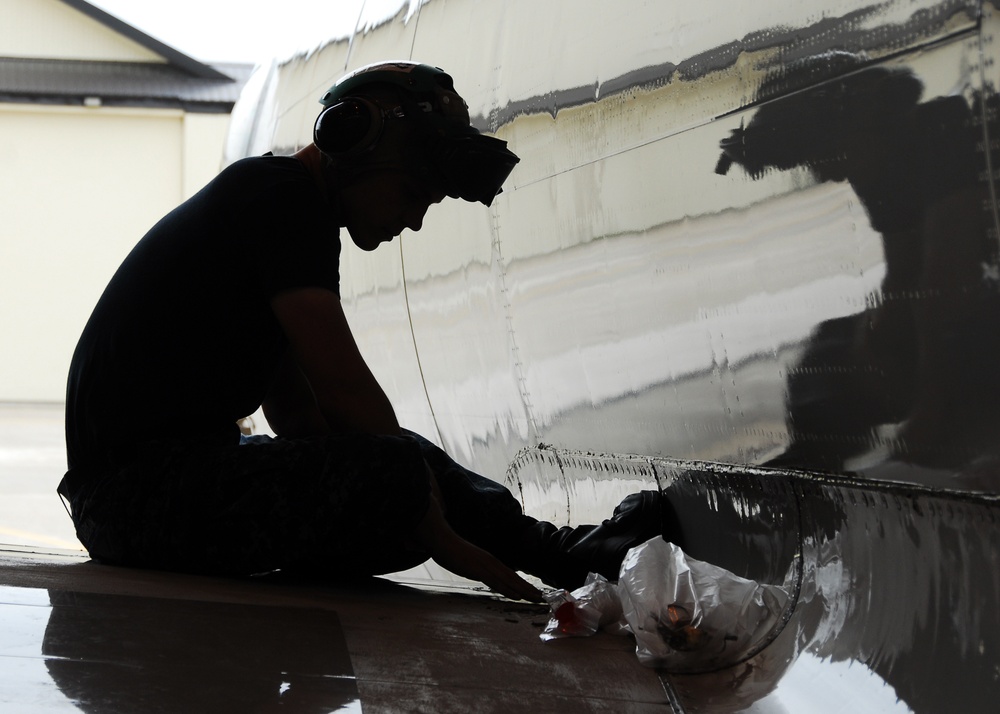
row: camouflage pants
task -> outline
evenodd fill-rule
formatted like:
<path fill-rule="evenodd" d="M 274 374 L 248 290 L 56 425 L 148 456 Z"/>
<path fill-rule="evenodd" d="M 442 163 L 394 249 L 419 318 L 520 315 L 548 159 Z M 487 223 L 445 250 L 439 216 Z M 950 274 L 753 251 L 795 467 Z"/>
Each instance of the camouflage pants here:
<path fill-rule="evenodd" d="M 69 499 L 78 536 L 95 560 L 114 564 L 220 575 L 247 575 L 277 570 L 323 577 L 345 577 L 393 572 L 414 566 L 427 559 L 411 536 L 426 510 L 430 491 L 424 463 L 431 466 L 439 483 L 449 524 L 462 536 L 509 562 L 519 559 L 511 550 L 511 534 L 536 522 L 522 515 L 520 505 L 504 486 L 466 470 L 421 436 L 409 433 L 402 437 L 355 435 L 289 440 L 255 437 L 247 444 L 201 448 L 179 441 L 161 441 L 145 445 L 139 456 L 126 468 L 103 475 Z"/>

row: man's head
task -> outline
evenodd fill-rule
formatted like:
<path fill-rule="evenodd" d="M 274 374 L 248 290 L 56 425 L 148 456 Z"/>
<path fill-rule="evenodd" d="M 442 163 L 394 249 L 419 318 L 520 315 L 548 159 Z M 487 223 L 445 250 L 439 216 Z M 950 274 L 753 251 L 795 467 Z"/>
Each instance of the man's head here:
<path fill-rule="evenodd" d="M 314 129 L 314 142 L 321 151 L 335 161 L 352 166 L 357 170 L 374 170 L 389 167 L 405 171 L 427 191 L 490 205 L 519 158 L 506 148 L 504 141 L 483 135 L 470 125 L 467 105 L 454 89 L 452 78 L 440 69 L 411 62 L 392 62 L 369 65 L 342 78 L 326 92 L 320 101 L 325 107 L 317 118 Z"/>

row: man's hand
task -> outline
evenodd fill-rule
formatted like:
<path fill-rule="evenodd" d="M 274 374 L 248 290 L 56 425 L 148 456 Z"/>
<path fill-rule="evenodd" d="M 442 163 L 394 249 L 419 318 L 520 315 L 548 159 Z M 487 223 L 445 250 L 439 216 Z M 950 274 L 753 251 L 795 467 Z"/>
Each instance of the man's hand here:
<path fill-rule="evenodd" d="M 458 536 L 444 519 L 440 504 L 435 496 L 436 488 L 432 488 L 430 503 L 427 513 L 417 527 L 416 538 L 438 564 L 455 574 L 483 583 L 493 590 L 509 598 L 539 602 L 544 600 L 541 592 L 489 553 Z"/>

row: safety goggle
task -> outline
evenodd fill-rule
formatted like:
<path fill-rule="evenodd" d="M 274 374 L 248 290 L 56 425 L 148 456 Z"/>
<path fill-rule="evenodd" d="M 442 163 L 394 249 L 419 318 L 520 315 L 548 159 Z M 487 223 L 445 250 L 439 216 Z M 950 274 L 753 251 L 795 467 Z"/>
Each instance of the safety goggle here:
<path fill-rule="evenodd" d="M 476 133 L 462 136 L 440 137 L 428 148 L 427 156 L 435 171 L 435 176 L 445 194 L 453 198 L 459 198 L 472 202 L 478 201 L 489 207 L 498 194 L 502 192 L 502 186 L 520 159 L 506 147 L 508 142 Z"/>

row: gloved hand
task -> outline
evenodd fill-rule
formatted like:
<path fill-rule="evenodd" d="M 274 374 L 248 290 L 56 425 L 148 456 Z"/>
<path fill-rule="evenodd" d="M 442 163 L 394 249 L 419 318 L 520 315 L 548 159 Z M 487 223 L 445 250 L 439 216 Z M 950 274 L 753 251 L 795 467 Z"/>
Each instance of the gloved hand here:
<path fill-rule="evenodd" d="M 433 473 L 428 473 L 431 480 L 431 495 L 427 512 L 417 527 L 416 536 L 419 543 L 439 565 L 457 575 L 481 582 L 493 590 L 509 598 L 527 600 L 534 602 L 545 602 L 542 593 L 491 554 L 460 537 L 445 520 L 438 496 L 439 491 Z"/>

